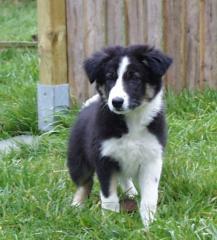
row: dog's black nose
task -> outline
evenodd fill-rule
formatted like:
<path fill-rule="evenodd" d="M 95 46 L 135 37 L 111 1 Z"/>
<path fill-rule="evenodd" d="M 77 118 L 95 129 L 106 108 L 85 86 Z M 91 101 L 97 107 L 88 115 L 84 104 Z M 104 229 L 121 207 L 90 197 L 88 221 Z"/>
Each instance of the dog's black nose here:
<path fill-rule="evenodd" d="M 124 102 L 124 99 L 119 97 L 117 97 L 112 100 L 112 104 L 116 109 L 120 109 L 122 106 Z"/>

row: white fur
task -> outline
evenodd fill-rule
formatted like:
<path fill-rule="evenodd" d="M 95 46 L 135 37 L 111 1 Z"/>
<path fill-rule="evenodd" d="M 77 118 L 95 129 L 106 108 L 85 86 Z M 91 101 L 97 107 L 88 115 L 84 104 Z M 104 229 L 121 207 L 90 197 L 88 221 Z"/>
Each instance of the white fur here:
<path fill-rule="evenodd" d="M 156 210 L 158 191 L 158 187 L 162 165 L 162 147 L 155 136 L 147 128 L 148 125 L 162 108 L 162 91 L 157 94 L 157 96 L 150 102 L 145 102 L 138 108 L 126 115 L 126 120 L 128 127 L 128 133 L 119 138 L 112 138 L 104 141 L 101 146 L 101 155 L 111 157 L 118 161 L 122 170 L 123 177 L 128 178 L 134 177 L 138 179 L 141 193 L 141 201 L 140 212 L 144 225 L 147 226 L 149 222 L 153 220 L 153 217 Z"/>
<path fill-rule="evenodd" d="M 118 161 L 125 176 L 128 177 L 135 177 L 138 175 L 140 166 L 148 164 L 154 159 L 161 157 L 162 148 L 155 136 L 146 129 L 144 129 L 143 132 L 130 132 L 122 137 L 120 138 L 112 138 L 103 142 L 102 146 L 102 150 L 101 152 L 102 156 L 109 156 L 113 158 Z"/>
<path fill-rule="evenodd" d="M 130 112 L 126 114 L 127 123 L 132 132 L 140 132 L 144 127 L 149 125 L 149 124 L 159 112 L 162 108 L 162 102 L 163 104 L 162 98 L 163 94 L 163 90 L 162 90 L 151 100 L 153 101 L 147 102 L 145 99 L 142 104 L 133 111 L 130 111 Z"/>
<path fill-rule="evenodd" d="M 88 194 L 87 190 L 85 186 L 82 186 L 78 188 L 75 194 L 72 202 L 72 206 L 76 206 L 78 207 L 82 205 Z"/>
<path fill-rule="evenodd" d="M 146 97 L 150 99 L 154 96 L 155 90 L 154 89 L 150 84 L 146 83 Z"/>
<path fill-rule="evenodd" d="M 141 196 L 140 213 L 144 226 L 148 227 L 148 224 L 154 220 L 154 215 L 156 211 L 157 206 L 158 194 L 158 187 L 161 173 L 162 165 L 162 160 L 161 156 L 158 158 L 152 159 L 152 161 L 147 164 L 142 165 L 140 168 L 139 172 L 138 177 L 140 188 Z"/>
<path fill-rule="evenodd" d="M 94 102 L 98 101 L 100 98 L 99 94 L 95 94 L 95 95 L 85 101 L 82 107 L 82 109 L 89 106 L 90 105 Z"/>
<path fill-rule="evenodd" d="M 90 193 L 92 187 L 92 183 L 90 182 L 88 182 L 82 186 L 78 187 L 78 188 L 75 194 L 72 202 L 72 206 L 76 206 L 78 207 L 82 206 L 84 201 L 88 196 Z"/>
<path fill-rule="evenodd" d="M 128 57 L 124 56 L 121 61 L 117 72 L 118 73 L 118 77 L 116 82 L 114 86 L 111 90 L 109 94 L 108 103 L 109 109 L 114 112 L 118 113 L 120 112 L 116 111 L 112 104 L 112 100 L 117 97 L 122 98 L 124 99 L 123 108 L 125 110 L 127 110 L 129 105 L 129 97 L 127 93 L 124 89 L 123 80 L 123 76 L 124 74 L 127 70 L 127 66 L 130 64 L 129 59 Z"/>

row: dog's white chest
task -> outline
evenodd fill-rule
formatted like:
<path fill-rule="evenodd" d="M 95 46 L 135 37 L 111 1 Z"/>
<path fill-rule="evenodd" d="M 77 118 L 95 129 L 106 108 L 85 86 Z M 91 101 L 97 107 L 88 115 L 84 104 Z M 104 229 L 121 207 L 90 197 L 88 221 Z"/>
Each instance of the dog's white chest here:
<path fill-rule="evenodd" d="M 162 148 L 155 136 L 151 133 L 145 128 L 141 131 L 135 132 L 130 132 L 124 135 L 120 138 L 113 138 L 106 140 L 102 143 L 101 154 L 103 156 L 107 156 L 119 162 L 121 169 L 123 174 L 130 177 L 135 177 L 137 174 L 140 167 L 145 165 L 155 160 L 160 158 L 162 153 Z"/>

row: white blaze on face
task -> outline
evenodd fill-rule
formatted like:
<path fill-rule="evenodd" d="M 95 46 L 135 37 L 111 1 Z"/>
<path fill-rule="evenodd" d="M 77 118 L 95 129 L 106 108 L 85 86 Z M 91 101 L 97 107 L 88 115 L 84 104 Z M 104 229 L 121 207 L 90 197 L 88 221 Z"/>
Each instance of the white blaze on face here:
<path fill-rule="evenodd" d="M 126 56 L 125 56 L 121 59 L 118 70 L 117 71 L 118 77 L 116 82 L 114 86 L 110 91 L 108 101 L 108 105 L 111 111 L 116 112 L 117 112 L 114 108 L 112 104 L 112 100 L 115 98 L 123 98 L 124 101 L 123 106 L 123 110 L 127 110 L 129 105 L 129 97 L 127 93 L 124 89 L 123 78 L 124 73 L 127 71 L 127 68 L 130 63 L 129 58 Z"/>

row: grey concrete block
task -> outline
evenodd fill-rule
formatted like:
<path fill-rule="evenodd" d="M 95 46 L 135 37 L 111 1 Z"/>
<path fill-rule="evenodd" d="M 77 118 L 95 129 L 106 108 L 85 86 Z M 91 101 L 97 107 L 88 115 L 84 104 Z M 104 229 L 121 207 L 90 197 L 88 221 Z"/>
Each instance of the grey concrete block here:
<path fill-rule="evenodd" d="M 63 85 L 58 85 L 54 86 L 54 97 L 55 95 L 54 99 L 55 111 L 61 110 L 69 107 L 70 106 L 69 89 L 69 85 L 67 84 L 61 84 Z"/>
<path fill-rule="evenodd" d="M 38 84 L 37 92 L 38 106 L 38 126 L 40 130 L 44 131 L 48 131 L 52 129 L 53 128 L 53 124 L 55 120 L 54 118 L 56 113 L 59 111 L 63 110 L 70 107 L 69 84 L 51 85 Z"/>

